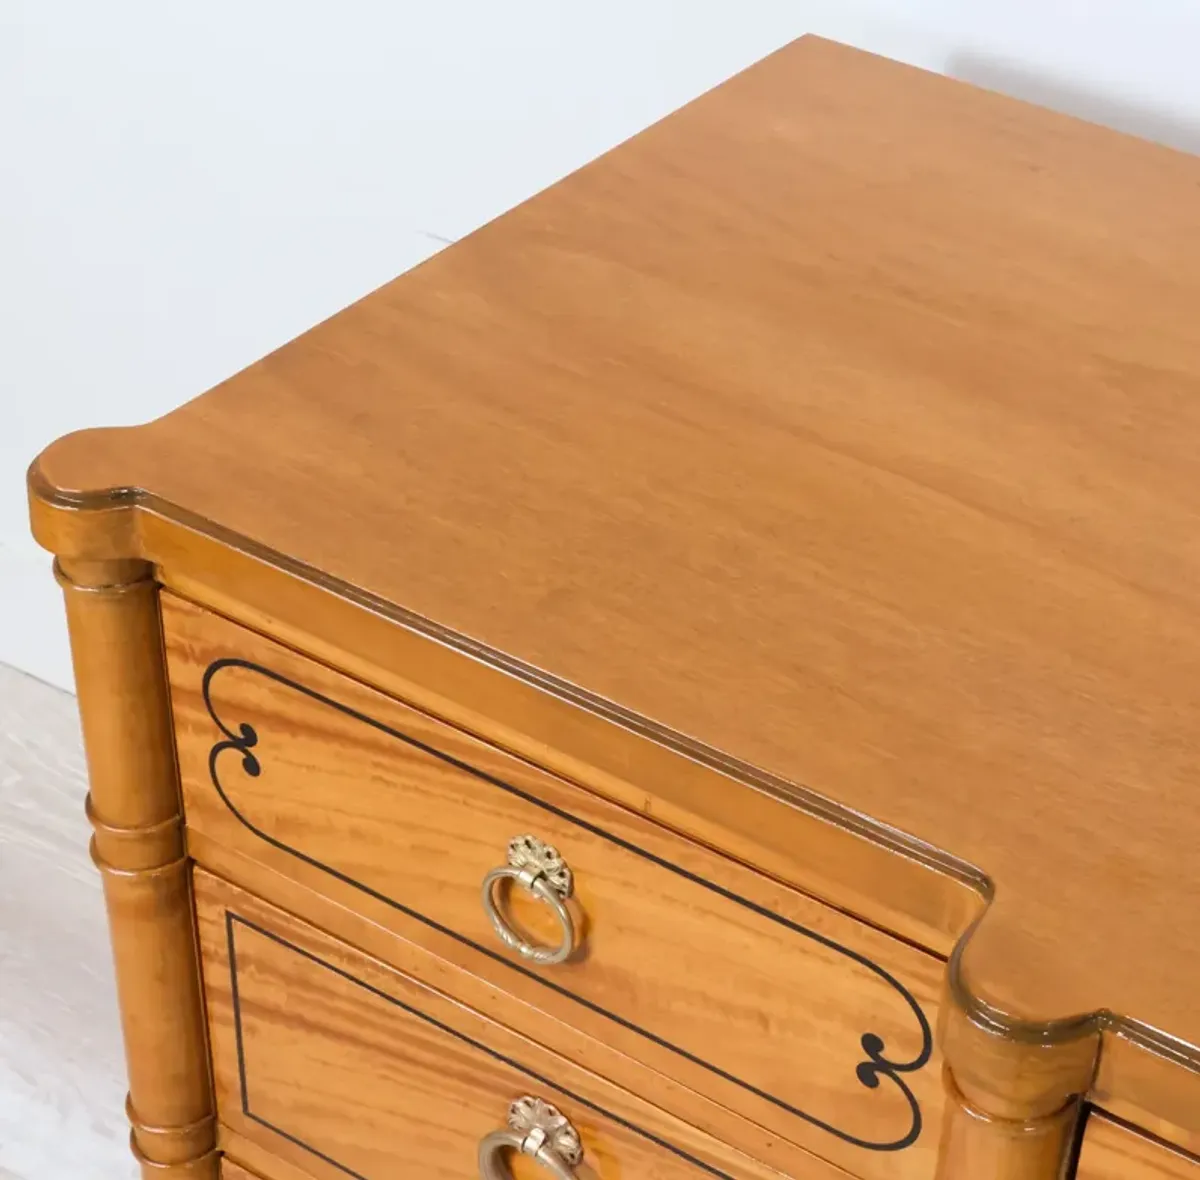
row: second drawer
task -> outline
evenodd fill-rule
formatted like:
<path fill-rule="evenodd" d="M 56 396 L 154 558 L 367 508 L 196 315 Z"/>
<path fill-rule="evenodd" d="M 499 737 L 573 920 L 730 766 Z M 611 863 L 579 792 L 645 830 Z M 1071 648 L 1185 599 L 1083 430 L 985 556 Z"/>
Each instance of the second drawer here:
<path fill-rule="evenodd" d="M 450 1000 L 208 874 L 196 872 L 195 889 L 222 1145 L 252 1159 L 266 1180 L 292 1180 L 298 1169 L 318 1180 L 418 1176 L 432 1180 L 633 1180 L 774 1180 L 779 1174 Z M 844 1174 L 812 1157 L 793 1170 L 797 1180 L 839 1180 Z"/>
<path fill-rule="evenodd" d="M 932 1037 L 942 964 L 908 946 L 283 647 L 186 602 L 164 595 L 165 632 L 188 829 L 260 862 L 445 955 L 448 940 L 477 956 L 473 969 L 510 993 L 788 1139 L 864 1176 L 928 1177 L 934 1169 L 943 1095 Z M 570 898 L 561 903 L 574 932 L 573 949 L 563 962 L 540 962 L 505 944 L 485 910 L 480 886 L 497 867 L 516 874 L 537 856 L 536 839 L 558 849 L 572 875 Z M 566 875 L 549 866 L 538 898 L 509 878 L 492 891 L 501 918 L 528 944 L 550 947 L 564 937 L 549 889 Z"/>

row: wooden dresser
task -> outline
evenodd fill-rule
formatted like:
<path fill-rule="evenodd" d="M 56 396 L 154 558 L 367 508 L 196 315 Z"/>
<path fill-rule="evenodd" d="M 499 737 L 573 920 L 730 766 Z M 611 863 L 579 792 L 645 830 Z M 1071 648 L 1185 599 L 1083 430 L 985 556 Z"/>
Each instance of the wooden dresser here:
<path fill-rule="evenodd" d="M 801 39 L 159 422 L 62 438 L 29 471 L 33 524 L 65 588 L 91 779 L 92 855 L 104 877 L 128 1056 L 132 1145 L 147 1180 L 703 1180 L 1024 1180 L 1200 1177 L 1200 161 L 831 43 Z"/>

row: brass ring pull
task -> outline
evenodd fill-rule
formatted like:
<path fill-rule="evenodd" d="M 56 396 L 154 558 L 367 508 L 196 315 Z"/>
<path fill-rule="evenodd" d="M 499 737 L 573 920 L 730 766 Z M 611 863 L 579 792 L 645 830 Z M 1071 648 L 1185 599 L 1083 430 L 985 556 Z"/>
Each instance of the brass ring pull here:
<path fill-rule="evenodd" d="M 497 935 L 505 945 L 525 958 L 540 965 L 552 965 L 566 961 L 576 948 L 576 933 L 572 916 L 565 903 L 573 891 L 572 873 L 556 849 L 527 833 L 510 840 L 507 852 L 507 865 L 490 870 L 483 880 L 481 894 L 484 909 Z M 511 925 L 501 910 L 498 898 L 498 887 L 504 880 L 513 880 L 552 909 L 562 928 L 562 937 L 557 947 L 543 947 L 524 941 Z"/>
<path fill-rule="evenodd" d="M 534 1159 L 557 1180 L 577 1180 L 574 1170 L 582 1160 L 582 1148 L 578 1134 L 573 1126 L 554 1106 L 532 1096 L 525 1096 L 513 1102 L 509 1109 L 507 1129 L 490 1133 L 479 1143 L 478 1164 L 480 1180 L 512 1180 L 510 1171 L 504 1161 L 504 1153 L 510 1150 L 525 1154 Z"/>

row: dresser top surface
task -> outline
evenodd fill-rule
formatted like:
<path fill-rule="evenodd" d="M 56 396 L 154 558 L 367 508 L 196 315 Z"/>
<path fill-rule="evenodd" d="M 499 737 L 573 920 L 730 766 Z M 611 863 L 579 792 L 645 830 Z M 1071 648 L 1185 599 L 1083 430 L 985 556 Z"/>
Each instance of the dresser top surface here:
<path fill-rule="evenodd" d="M 41 481 L 69 494 L 137 486 L 200 524 L 292 558 L 948 851 L 991 875 L 997 900 L 967 953 L 966 973 L 982 995 L 1005 1008 L 1054 1018 L 1105 1005 L 1200 1045 L 1200 874 L 1196 736 L 1200 731 L 1200 160 L 817 39 L 798 41 L 172 414 L 148 426 L 70 435 L 38 460 Z"/>

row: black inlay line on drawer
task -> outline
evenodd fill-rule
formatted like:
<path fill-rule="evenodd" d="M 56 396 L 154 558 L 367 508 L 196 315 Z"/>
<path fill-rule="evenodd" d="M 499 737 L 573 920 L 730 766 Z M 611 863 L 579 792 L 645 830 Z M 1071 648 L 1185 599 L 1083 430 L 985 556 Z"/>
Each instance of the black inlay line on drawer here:
<path fill-rule="evenodd" d="M 252 931 L 358 987 L 398 1009 L 494 1060 L 523 1074 L 541 1088 L 562 1096 L 577 1106 L 584 1107 L 693 1165 L 719 1180 L 733 1179 L 715 1167 L 511 1058 L 497 1051 L 283 937 L 228 909 L 226 913 L 226 929 L 242 1111 L 246 1117 L 358 1180 L 371 1180 L 304 1140 L 301 1136 L 282 1128 L 251 1110 L 239 988 L 235 929 L 240 926 Z"/>
<path fill-rule="evenodd" d="M 924 1127 L 919 1103 L 902 1075 L 922 1069 L 931 1059 L 933 1040 L 929 1021 L 913 994 L 890 972 L 861 953 L 665 859 L 399 730 L 268 668 L 245 659 L 230 657 L 213 661 L 203 674 L 202 695 L 208 714 L 225 739 L 212 745 L 207 763 L 211 780 L 222 801 L 236 819 L 263 841 L 548 988 L 851 1145 L 868 1150 L 888 1152 L 905 1149 L 917 1141 Z M 259 741 L 254 727 L 243 721 L 235 732 L 219 718 L 212 697 L 213 680 L 223 669 L 241 668 L 291 689 L 565 821 L 779 925 L 783 929 L 818 943 L 867 969 L 893 989 L 913 1012 L 922 1040 L 920 1052 L 911 1061 L 895 1062 L 886 1059 L 884 1039 L 874 1032 L 864 1032 L 859 1039 L 866 1058 L 856 1066 L 856 1078 L 866 1089 L 877 1090 L 883 1077 L 898 1087 L 912 1112 L 909 1131 L 895 1140 L 879 1142 L 858 1137 L 764 1090 L 511 959 L 263 831 L 248 820 L 233 803 L 220 780 L 217 762 L 226 750 L 240 753 L 242 771 L 252 778 L 261 775 L 263 766 L 252 751 Z"/>

